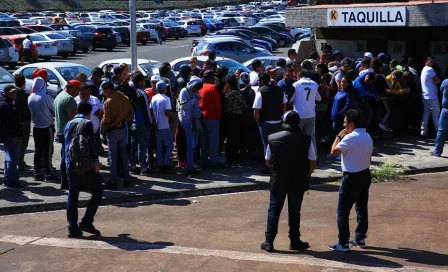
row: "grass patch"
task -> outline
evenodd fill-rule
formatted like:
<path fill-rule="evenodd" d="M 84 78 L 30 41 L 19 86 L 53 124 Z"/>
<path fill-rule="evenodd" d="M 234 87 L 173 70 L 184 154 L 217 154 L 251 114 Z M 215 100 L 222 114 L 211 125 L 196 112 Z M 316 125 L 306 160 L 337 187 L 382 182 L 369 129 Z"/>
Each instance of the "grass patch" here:
<path fill-rule="evenodd" d="M 399 179 L 403 176 L 408 168 L 404 165 L 398 163 L 398 159 L 397 157 L 393 157 L 389 159 L 388 159 L 377 167 L 373 169 L 372 174 L 372 182 L 375 183 L 382 183 Z"/>

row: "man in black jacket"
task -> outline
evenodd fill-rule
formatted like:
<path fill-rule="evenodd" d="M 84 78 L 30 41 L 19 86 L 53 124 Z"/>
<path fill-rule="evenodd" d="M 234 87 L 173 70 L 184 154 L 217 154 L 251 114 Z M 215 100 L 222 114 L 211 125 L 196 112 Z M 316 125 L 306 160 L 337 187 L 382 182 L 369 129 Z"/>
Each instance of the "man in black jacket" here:
<path fill-rule="evenodd" d="M 269 135 L 269 142 L 265 158 L 268 166 L 271 168 L 270 191 L 270 203 L 268 211 L 266 236 L 265 241 L 261 245 L 261 249 L 265 250 L 269 252 L 274 252 L 274 247 L 273 243 L 277 234 L 279 218 L 287 195 L 288 198 L 289 228 L 290 250 L 302 250 L 309 247 L 309 243 L 301 241 L 300 236 L 300 212 L 304 194 L 309 188 L 309 183 L 310 177 L 314 170 L 316 165 L 316 158 L 314 146 L 311 142 L 311 137 L 302 133 L 299 127 L 300 121 L 300 117 L 298 113 L 294 111 L 290 111 L 283 115 L 283 131 Z"/>
<path fill-rule="evenodd" d="M 28 97 L 25 90 L 26 84 L 25 78 L 22 74 L 18 74 L 14 76 L 15 78 L 15 87 L 17 88 L 16 95 L 16 99 L 14 103 L 14 107 L 20 122 L 22 134 L 20 138 L 19 145 L 19 158 L 18 163 L 19 171 L 25 171 L 30 169 L 30 166 L 26 165 L 24 158 L 25 153 L 28 146 L 31 124 L 31 112 L 28 105 Z"/>
<path fill-rule="evenodd" d="M 15 110 L 13 103 L 16 99 L 18 89 L 11 85 L 6 85 L 3 91 L 3 94 L 0 98 L 0 141 L 3 142 L 5 154 L 4 177 L 4 185 L 10 189 L 23 189 L 24 187 L 19 182 L 19 177 L 17 165 L 19 161 L 19 148 L 18 144 L 21 136 L 20 121 Z"/>

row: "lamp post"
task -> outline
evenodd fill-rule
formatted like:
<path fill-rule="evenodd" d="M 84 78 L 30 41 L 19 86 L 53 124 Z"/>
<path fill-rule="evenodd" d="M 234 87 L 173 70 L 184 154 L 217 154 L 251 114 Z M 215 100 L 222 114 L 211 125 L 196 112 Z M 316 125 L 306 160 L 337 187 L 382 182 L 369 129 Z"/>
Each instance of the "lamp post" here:
<path fill-rule="evenodd" d="M 131 18 L 130 31 L 131 54 L 131 65 L 133 69 L 134 70 L 138 69 L 137 62 L 137 51 L 136 22 L 136 13 L 135 0 L 129 0 L 129 6 Z"/>

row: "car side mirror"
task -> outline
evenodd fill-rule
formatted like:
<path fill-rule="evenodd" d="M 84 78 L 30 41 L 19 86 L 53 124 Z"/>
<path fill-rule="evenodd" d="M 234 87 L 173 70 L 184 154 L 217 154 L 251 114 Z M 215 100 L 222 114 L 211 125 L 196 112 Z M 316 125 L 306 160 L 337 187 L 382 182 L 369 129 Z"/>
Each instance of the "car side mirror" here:
<path fill-rule="evenodd" d="M 52 79 L 48 81 L 50 84 L 54 85 L 58 85 L 59 87 L 60 83 L 59 80 L 55 79 Z"/>
<path fill-rule="evenodd" d="M 250 53 L 256 53 L 258 51 L 256 49 L 252 48 L 250 51 Z"/>

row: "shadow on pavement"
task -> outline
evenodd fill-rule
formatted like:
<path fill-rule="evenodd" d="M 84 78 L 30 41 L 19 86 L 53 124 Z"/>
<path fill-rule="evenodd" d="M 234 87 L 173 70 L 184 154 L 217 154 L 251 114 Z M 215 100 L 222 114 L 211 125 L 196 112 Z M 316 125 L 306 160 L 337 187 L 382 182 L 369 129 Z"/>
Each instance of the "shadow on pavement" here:
<path fill-rule="evenodd" d="M 389 257 L 404 259 L 408 262 L 421 264 L 426 265 L 444 266 L 448 266 L 448 255 L 429 251 L 407 248 L 402 248 L 394 249 L 379 247 L 373 247 L 369 246 L 365 251 L 358 251 L 363 254 L 379 255 Z"/>
<path fill-rule="evenodd" d="M 114 206 L 125 208 L 133 208 L 145 206 L 150 206 L 155 204 L 159 205 L 174 206 L 187 206 L 193 203 L 192 202 L 192 201 L 184 199 L 175 199 L 171 200 L 166 200 L 154 202 L 133 203 L 125 204 L 119 204 Z"/>
<path fill-rule="evenodd" d="M 171 242 L 165 242 L 161 241 L 151 242 L 141 241 L 131 238 L 129 234 L 120 234 L 116 237 L 93 236 L 82 238 L 85 240 L 89 240 L 102 241 L 120 249 L 128 251 L 148 250 L 155 249 L 161 249 L 175 245 Z"/>

